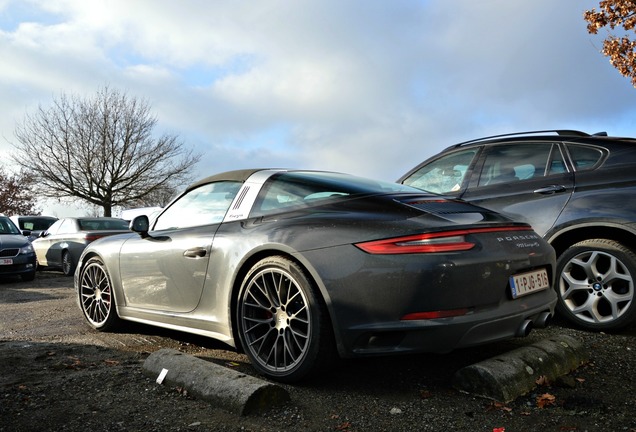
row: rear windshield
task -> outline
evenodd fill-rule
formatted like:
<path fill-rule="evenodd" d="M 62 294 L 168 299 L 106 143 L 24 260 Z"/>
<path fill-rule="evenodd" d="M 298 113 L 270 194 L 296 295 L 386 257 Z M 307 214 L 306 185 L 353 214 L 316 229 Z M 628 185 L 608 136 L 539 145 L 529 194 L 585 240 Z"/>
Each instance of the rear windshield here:
<path fill-rule="evenodd" d="M 274 213 L 281 210 L 290 210 L 295 207 L 299 208 L 322 204 L 330 200 L 336 200 L 354 196 L 401 192 L 410 193 L 421 193 L 421 190 L 395 183 L 378 181 L 369 179 L 336 173 L 296 172 L 285 172 L 273 175 L 264 185 L 255 204 L 251 216 L 255 216 Z"/>
<path fill-rule="evenodd" d="M 80 230 L 125 230 L 129 229 L 129 224 L 126 220 L 112 219 L 82 219 L 78 221 Z"/>

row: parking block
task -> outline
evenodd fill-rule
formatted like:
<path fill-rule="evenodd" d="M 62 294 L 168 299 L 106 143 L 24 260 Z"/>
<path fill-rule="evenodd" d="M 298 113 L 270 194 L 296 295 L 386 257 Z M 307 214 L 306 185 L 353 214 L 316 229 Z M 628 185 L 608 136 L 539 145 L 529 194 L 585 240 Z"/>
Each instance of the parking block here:
<path fill-rule="evenodd" d="M 589 353 L 585 350 L 581 341 L 566 335 L 561 335 L 546 339 L 535 343 L 463 368 L 456 372 L 453 378 L 453 386 L 457 389 L 468 393 L 506 403 L 510 402 L 534 389 L 537 385 L 537 381 L 543 376 L 550 381 L 567 374 L 589 361 Z"/>
<path fill-rule="evenodd" d="M 151 354 L 144 363 L 143 368 L 146 375 L 154 378 L 159 383 L 183 387 L 193 396 L 207 401 L 216 406 L 240 415 L 246 415 L 262 412 L 290 400 L 288 392 L 281 387 L 260 379 L 246 375 L 237 371 L 170 349 L 161 349 Z"/>

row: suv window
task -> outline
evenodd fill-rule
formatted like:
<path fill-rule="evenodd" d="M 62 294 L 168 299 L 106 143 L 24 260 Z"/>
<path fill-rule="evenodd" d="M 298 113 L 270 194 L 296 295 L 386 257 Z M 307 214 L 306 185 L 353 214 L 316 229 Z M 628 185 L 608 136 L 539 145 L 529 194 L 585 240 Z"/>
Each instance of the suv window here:
<path fill-rule="evenodd" d="M 600 161 L 603 156 L 603 152 L 599 149 L 594 147 L 580 145 L 568 144 L 567 149 L 570 154 L 576 170 L 583 170 L 592 168 Z"/>
<path fill-rule="evenodd" d="M 562 156 L 557 146 L 550 143 L 530 143 L 526 144 L 515 143 L 491 146 L 486 154 L 478 185 L 485 186 L 526 180 L 544 176 L 548 174 L 554 174 L 565 171 L 565 164 Z"/>
<path fill-rule="evenodd" d="M 442 194 L 456 191 L 460 189 L 466 175 L 468 168 L 471 164 L 478 150 L 476 147 L 468 150 L 459 151 L 440 158 L 424 166 L 404 180 L 403 184 L 435 193 Z"/>

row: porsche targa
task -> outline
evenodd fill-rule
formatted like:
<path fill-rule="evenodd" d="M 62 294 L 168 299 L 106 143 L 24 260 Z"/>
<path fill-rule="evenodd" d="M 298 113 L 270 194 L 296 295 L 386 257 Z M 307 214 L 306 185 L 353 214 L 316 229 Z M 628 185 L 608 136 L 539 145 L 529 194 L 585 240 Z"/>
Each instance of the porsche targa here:
<path fill-rule="evenodd" d="M 149 223 L 147 216 L 138 216 L 131 221 L 132 233 L 105 237 L 87 246 L 74 276 L 79 305 L 88 323 L 98 330 L 111 330 L 128 320 L 214 337 L 246 353 L 258 373 L 282 382 L 294 382 L 325 369 L 335 358 L 419 352 L 441 352 L 528 334 L 532 327 L 544 327 L 553 313 L 556 299 L 552 284 L 555 262 L 554 250 L 527 224 L 514 222 L 494 212 L 457 200 L 451 200 L 406 186 L 336 173 L 298 170 L 256 169 L 221 173 L 191 185 Z"/>

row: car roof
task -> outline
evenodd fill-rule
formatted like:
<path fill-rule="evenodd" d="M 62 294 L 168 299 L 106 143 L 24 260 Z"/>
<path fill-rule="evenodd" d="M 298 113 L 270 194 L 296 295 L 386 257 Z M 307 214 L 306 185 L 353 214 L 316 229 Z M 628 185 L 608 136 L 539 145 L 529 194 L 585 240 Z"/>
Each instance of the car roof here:
<path fill-rule="evenodd" d="M 556 129 L 554 130 L 543 130 L 519 132 L 495 135 L 474 139 L 458 143 L 448 147 L 444 151 L 471 145 L 475 145 L 494 142 L 504 142 L 518 140 L 554 140 L 556 136 L 561 139 L 566 139 L 569 141 L 573 141 L 591 143 L 601 140 L 605 142 L 608 140 L 616 140 L 636 142 L 636 139 L 624 137 L 614 137 L 608 136 L 607 132 L 598 132 L 593 134 L 589 134 L 584 132 L 575 130 Z"/>
<path fill-rule="evenodd" d="M 251 169 L 246 169 L 229 171 L 221 173 L 216 174 L 202 179 L 188 186 L 186 190 L 187 191 L 191 190 L 197 187 L 211 182 L 220 181 L 233 181 L 244 182 L 255 173 L 264 170 L 268 170 L 268 168 L 253 168 Z"/>

